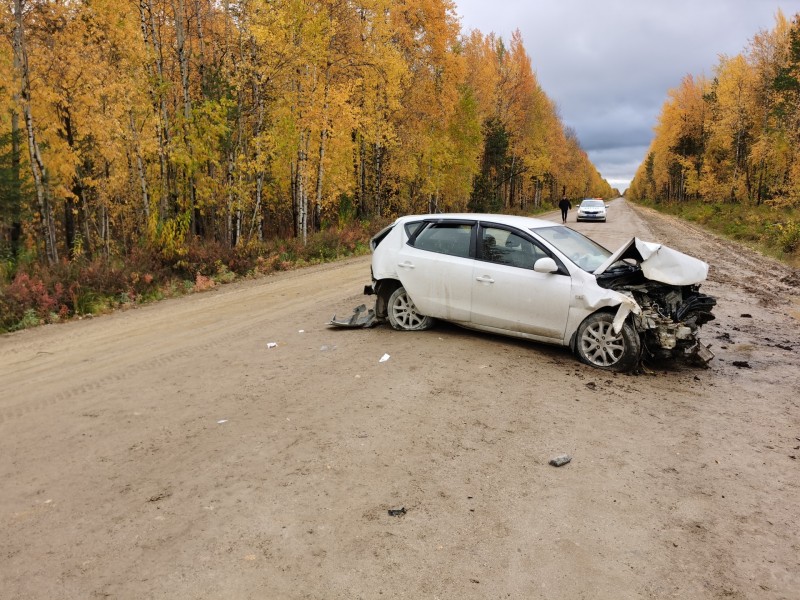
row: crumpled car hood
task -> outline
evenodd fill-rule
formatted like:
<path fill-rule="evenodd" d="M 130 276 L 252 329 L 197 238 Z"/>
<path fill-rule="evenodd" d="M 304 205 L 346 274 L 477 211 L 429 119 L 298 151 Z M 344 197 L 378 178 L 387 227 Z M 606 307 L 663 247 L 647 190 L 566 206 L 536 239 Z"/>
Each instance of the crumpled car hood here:
<path fill-rule="evenodd" d="M 709 267 L 707 263 L 660 244 L 650 242 L 646 242 L 634 237 L 616 251 L 599 267 L 594 271 L 594 275 L 600 275 L 613 264 L 620 260 L 631 259 L 637 261 L 645 277 L 650 280 L 676 286 L 693 285 L 703 282 L 707 277 Z"/>

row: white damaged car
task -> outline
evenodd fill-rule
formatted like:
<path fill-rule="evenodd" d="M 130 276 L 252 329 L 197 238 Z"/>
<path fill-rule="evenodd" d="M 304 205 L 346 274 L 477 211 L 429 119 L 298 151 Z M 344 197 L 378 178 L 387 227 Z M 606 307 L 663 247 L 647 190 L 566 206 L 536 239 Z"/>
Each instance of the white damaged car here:
<path fill-rule="evenodd" d="M 410 331 L 428 329 L 437 318 L 473 329 L 570 347 L 583 362 L 598 368 L 617 371 L 635 371 L 643 358 L 684 357 L 705 363 L 714 356 L 698 339 L 698 328 L 713 318 L 714 298 L 699 292 L 699 284 L 707 278 L 708 264 L 658 244 L 633 239 L 614 253 L 568 227 L 535 218 L 487 214 L 451 214 L 403 216 L 372 238 L 372 283 L 364 292 L 377 295 L 374 312 L 377 320 L 386 319 L 394 329 Z"/>

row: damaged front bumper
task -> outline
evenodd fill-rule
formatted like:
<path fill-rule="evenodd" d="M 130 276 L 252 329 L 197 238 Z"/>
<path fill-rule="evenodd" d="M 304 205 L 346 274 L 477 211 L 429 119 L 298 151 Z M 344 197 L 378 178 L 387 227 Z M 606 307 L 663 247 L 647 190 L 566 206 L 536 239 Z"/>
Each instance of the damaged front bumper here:
<path fill-rule="evenodd" d="M 594 273 L 600 286 L 606 289 L 614 290 L 631 298 L 639 310 L 629 310 L 622 304 L 614 321 L 614 328 L 617 333 L 628 314 L 643 343 L 643 358 L 677 358 L 700 364 L 708 363 L 715 355 L 698 339 L 699 327 L 715 318 L 712 311 L 716 303 L 715 298 L 699 292 L 700 283 L 706 280 L 709 268 L 706 263 L 662 245 L 643 241 L 633 238 L 613 254 Z"/>
<path fill-rule="evenodd" d="M 695 319 L 691 318 L 687 321 L 677 321 L 650 307 L 645 307 L 640 314 L 634 316 L 633 321 L 635 327 L 642 337 L 645 354 L 655 358 L 676 358 L 703 365 L 715 357 L 709 346 L 704 345 L 698 338 L 698 326 Z M 712 305 L 715 301 L 710 297 L 705 296 Z"/>

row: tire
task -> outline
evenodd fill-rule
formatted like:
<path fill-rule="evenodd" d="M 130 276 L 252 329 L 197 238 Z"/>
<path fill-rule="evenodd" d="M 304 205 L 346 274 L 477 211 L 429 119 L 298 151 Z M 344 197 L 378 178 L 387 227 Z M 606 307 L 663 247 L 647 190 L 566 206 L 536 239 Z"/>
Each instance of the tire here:
<path fill-rule="evenodd" d="M 601 369 L 620 372 L 628 372 L 636 369 L 639 363 L 641 351 L 641 342 L 639 336 L 627 320 L 624 324 L 619 334 L 613 332 L 614 313 L 600 312 L 591 315 L 584 320 L 578 328 L 576 335 L 575 346 L 576 353 L 581 361 L 594 367 Z"/>
<path fill-rule="evenodd" d="M 392 328 L 396 330 L 407 331 L 417 331 L 429 329 L 434 324 L 434 319 L 418 312 L 415 305 L 408 295 L 404 287 L 400 286 L 390 296 L 387 305 L 387 314 L 389 322 Z"/>

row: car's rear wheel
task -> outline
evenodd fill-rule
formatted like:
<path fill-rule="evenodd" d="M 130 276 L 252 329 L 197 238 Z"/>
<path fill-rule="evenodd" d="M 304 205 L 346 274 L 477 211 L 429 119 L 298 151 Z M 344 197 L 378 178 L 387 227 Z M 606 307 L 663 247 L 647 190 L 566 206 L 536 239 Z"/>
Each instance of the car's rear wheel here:
<path fill-rule="evenodd" d="M 424 330 L 431 327 L 434 323 L 434 319 L 418 312 L 416 307 L 403 286 L 394 290 L 390 296 L 387 305 L 388 321 L 395 330 L 412 331 Z"/>
<path fill-rule="evenodd" d="M 631 325 L 626 321 L 619 333 L 614 332 L 613 327 L 614 314 L 607 312 L 600 312 L 589 316 L 579 326 L 576 336 L 576 351 L 581 361 L 598 368 L 608 370 L 624 372 L 631 371 L 638 366 L 641 350 L 640 338 Z"/>

